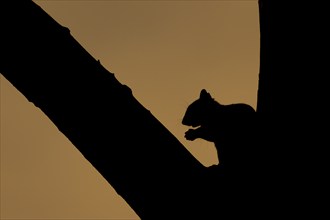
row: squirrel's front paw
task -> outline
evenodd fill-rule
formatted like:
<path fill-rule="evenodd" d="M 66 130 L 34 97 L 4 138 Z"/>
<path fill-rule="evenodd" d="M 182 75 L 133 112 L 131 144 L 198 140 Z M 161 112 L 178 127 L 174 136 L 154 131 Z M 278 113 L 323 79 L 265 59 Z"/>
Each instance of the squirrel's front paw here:
<path fill-rule="evenodd" d="M 197 138 L 195 134 L 195 130 L 194 129 L 190 129 L 186 132 L 185 133 L 185 138 L 188 140 L 192 141 L 196 139 Z"/>

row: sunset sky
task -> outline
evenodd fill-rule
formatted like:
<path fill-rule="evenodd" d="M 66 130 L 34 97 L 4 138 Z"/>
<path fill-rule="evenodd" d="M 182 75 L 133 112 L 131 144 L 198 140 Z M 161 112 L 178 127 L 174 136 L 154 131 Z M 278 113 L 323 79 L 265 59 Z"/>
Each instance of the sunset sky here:
<path fill-rule="evenodd" d="M 115 74 L 117 79 L 131 88 L 136 99 L 152 112 L 193 155 L 206 166 L 218 163 L 216 152 L 214 145 L 202 140 L 191 142 L 184 140 L 184 133 L 188 128 L 181 124 L 182 117 L 189 104 L 198 98 L 200 90 L 206 88 L 219 103 L 226 104 L 244 102 L 256 108 L 259 66 L 259 17 L 257 0 L 200 1 L 184 0 L 153 1 L 125 0 L 117 1 L 109 0 L 33 0 L 60 24 L 69 28 L 73 37 L 95 58 L 99 60 L 104 67 Z M 30 103 L 1 75 L 0 81 L 1 145 L 0 219 L 140 219 L 137 215 L 70 142 L 40 110 Z"/>

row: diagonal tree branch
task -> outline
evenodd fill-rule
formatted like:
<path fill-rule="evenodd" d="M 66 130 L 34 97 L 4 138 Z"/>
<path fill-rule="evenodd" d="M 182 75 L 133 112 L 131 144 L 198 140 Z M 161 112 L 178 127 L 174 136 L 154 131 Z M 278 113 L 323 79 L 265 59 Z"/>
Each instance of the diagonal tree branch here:
<path fill-rule="evenodd" d="M 155 117 L 135 99 L 130 88 L 118 82 L 114 75 L 108 71 L 96 60 L 71 36 L 68 28 L 62 26 L 55 21 L 37 5 L 29 0 L 1 1 L 0 6 L 1 25 L 0 48 L 0 72 L 6 78 L 31 102 L 43 111 L 57 127 L 77 148 L 83 155 L 103 176 L 128 203 L 140 217 L 173 216 L 188 212 L 184 207 L 184 203 L 189 210 L 189 215 L 198 214 L 199 210 L 195 208 L 208 193 L 194 190 L 203 182 L 201 174 L 206 170 Z"/>

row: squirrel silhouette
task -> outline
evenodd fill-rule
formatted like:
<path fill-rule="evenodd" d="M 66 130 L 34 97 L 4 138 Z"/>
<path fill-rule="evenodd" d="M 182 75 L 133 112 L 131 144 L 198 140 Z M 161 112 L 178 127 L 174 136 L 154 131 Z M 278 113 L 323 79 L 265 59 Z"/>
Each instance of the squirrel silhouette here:
<path fill-rule="evenodd" d="M 229 215 L 231 219 L 234 214 L 240 215 L 240 213 L 247 214 L 253 210 L 249 204 L 253 204 L 250 197 L 256 196 L 253 189 L 259 186 L 260 183 L 256 184 L 256 180 L 260 178 L 257 171 L 260 166 L 258 158 L 266 156 L 259 152 L 258 131 L 257 114 L 253 107 L 247 104 L 241 103 L 237 103 L 225 105 L 218 102 L 204 89 L 202 89 L 198 99 L 192 102 L 188 107 L 182 119 L 182 124 L 188 126 L 193 126 L 189 130 L 185 132 L 185 138 L 191 142 L 199 138 L 214 143 L 218 155 L 219 163 L 206 168 L 204 178 L 208 180 L 208 184 L 205 191 L 214 196 L 215 202 L 210 205 L 216 210 L 222 211 L 212 213 L 212 218 L 218 218 Z M 237 207 L 241 210 L 238 214 Z"/>
<path fill-rule="evenodd" d="M 249 141 L 253 130 L 251 124 L 254 117 L 250 117 L 255 114 L 254 108 L 247 104 L 242 103 L 238 103 L 226 105 L 221 104 L 214 99 L 205 89 L 201 89 L 199 98 L 189 105 L 183 117 L 182 124 L 188 126 L 194 127 L 185 132 L 185 138 L 191 141 L 200 138 L 214 143 L 217 150 L 219 165 L 223 165 L 227 158 L 227 152 L 231 152 L 230 157 L 235 157 L 232 153 L 236 153 L 244 147 L 248 148 L 247 144 L 252 144 Z"/>

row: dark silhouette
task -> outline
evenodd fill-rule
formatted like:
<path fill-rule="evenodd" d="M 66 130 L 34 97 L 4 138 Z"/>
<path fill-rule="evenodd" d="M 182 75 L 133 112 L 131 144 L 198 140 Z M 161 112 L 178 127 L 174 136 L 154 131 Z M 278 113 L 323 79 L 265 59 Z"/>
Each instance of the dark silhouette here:
<path fill-rule="evenodd" d="M 201 90 L 199 99 L 198 99 L 188 106 L 181 124 L 199 128 L 193 129 L 189 129 L 185 134 L 185 138 L 192 141 L 198 138 L 200 138 L 214 143 L 216 147 L 220 164 L 223 165 L 225 160 L 225 154 L 227 150 L 236 149 L 237 153 L 240 151 L 236 148 L 241 145 L 245 146 L 247 145 L 256 144 L 250 141 L 256 135 L 254 126 L 255 120 L 254 116 L 255 110 L 249 105 L 241 103 L 226 105 L 221 104 L 213 99 L 210 94 L 205 89 Z"/>
<path fill-rule="evenodd" d="M 258 198 L 258 193 L 249 196 L 249 191 L 255 188 L 255 181 L 257 177 L 255 162 L 258 161 L 251 152 L 256 152 L 257 146 L 256 139 L 257 135 L 256 126 L 256 112 L 251 106 L 243 103 L 238 103 L 226 105 L 221 104 L 214 99 L 205 89 L 201 89 L 199 98 L 189 105 L 184 115 L 182 122 L 183 125 L 191 126 L 196 129 L 189 129 L 185 134 L 185 138 L 192 141 L 198 138 L 200 138 L 214 143 L 218 153 L 219 163 L 208 168 L 208 172 L 213 191 L 221 199 L 217 199 L 216 203 L 222 211 L 219 213 L 219 217 L 229 216 L 234 217 L 240 217 L 240 214 L 234 209 L 238 208 L 247 216 L 256 211 L 253 208 L 254 201 L 248 201 L 251 197 Z"/>
<path fill-rule="evenodd" d="M 306 72 L 311 73 L 312 67 L 317 66 L 312 57 L 322 53 L 306 53 L 307 47 L 300 42 L 311 42 L 306 33 L 312 29 L 308 25 L 315 22 L 302 22 L 306 10 L 298 10 L 296 5 L 304 3 L 294 3 L 294 7 L 288 2 L 265 0 L 259 1 L 260 23 L 260 67 L 257 112 L 262 113 L 251 125 L 256 128 L 257 138 L 254 145 L 243 141 L 226 148 L 226 169 L 213 169 L 202 166 L 186 149 L 154 116 L 135 99 L 130 89 L 122 84 L 81 46 L 70 34 L 69 29 L 60 25 L 31 0 L 18 0 L 14 1 L 0 1 L 0 73 L 31 102 L 43 111 L 58 128 L 128 203 L 142 219 L 217 219 L 228 215 L 233 219 L 239 214 L 245 218 L 262 216 L 264 220 L 269 217 L 298 216 L 301 209 L 304 215 L 310 207 L 308 201 L 316 201 L 306 197 L 307 185 L 301 191 L 302 181 L 295 181 L 296 173 L 307 173 L 306 165 L 301 160 L 309 157 L 301 157 L 302 146 L 307 143 L 311 150 L 316 142 L 312 130 L 315 126 L 305 125 L 314 105 L 306 105 L 307 89 L 307 81 Z M 225 130 L 234 139 L 241 139 L 229 130 Z M 247 135 L 243 131 L 251 132 L 243 127 L 239 135 Z M 304 113 L 304 120 L 298 120 L 298 114 Z M 327 109 L 322 106 L 316 109 Z M 294 160 L 294 166 L 289 162 Z"/>

